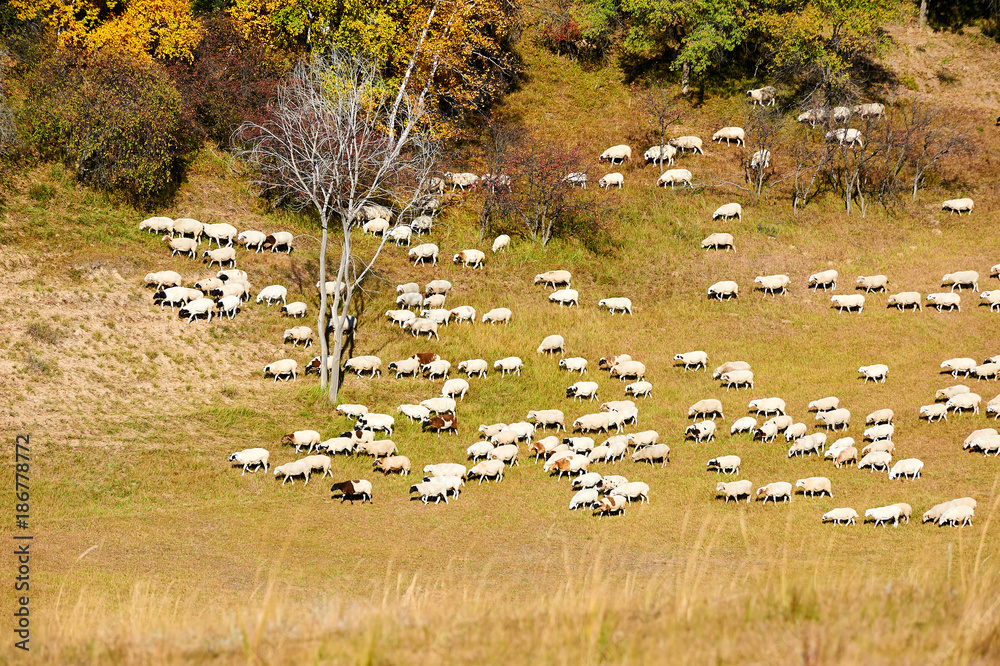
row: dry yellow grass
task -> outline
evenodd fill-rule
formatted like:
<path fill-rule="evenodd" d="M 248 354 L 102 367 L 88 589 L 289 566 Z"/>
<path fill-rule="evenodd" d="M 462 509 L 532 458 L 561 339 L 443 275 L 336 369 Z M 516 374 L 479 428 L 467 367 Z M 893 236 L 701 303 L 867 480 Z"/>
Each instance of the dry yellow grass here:
<path fill-rule="evenodd" d="M 0 340 L 0 392 L 10 396 L 9 430 L 31 432 L 39 462 L 34 472 L 38 663 L 671 662 L 766 663 L 995 663 L 1000 657 L 997 497 L 998 460 L 960 451 L 968 431 L 992 424 L 981 414 L 929 425 L 916 420 L 917 408 L 954 380 L 937 372 L 946 357 L 998 354 L 997 319 L 965 292 L 962 313 L 896 313 L 875 293 L 862 315 L 837 315 L 828 296 L 804 289 L 807 274 L 835 266 L 846 294 L 858 274 L 885 273 L 892 290 L 934 291 L 943 272 L 997 264 L 995 184 L 973 179 L 974 216 L 949 218 L 936 210 L 947 191 L 926 190 L 915 208 L 846 219 L 836 201 L 819 200 L 796 219 L 785 202 L 749 207 L 742 223 L 711 224 L 711 211 L 734 196 L 719 190 L 671 193 L 652 188 L 653 171 L 628 168 L 624 191 L 593 194 L 622 200 L 606 252 L 592 253 L 573 241 L 557 241 L 545 251 L 519 240 L 479 272 L 456 268 L 447 261 L 459 249 L 488 246 L 473 230 L 471 202 L 447 212 L 432 235 L 446 261 L 435 268 L 408 265 L 404 249 L 390 248 L 363 306 L 356 353 L 376 353 L 384 363 L 432 348 L 451 361 L 519 354 L 528 363 L 521 378 L 475 380 L 460 410 L 461 436 L 437 438 L 403 422 L 393 438 L 416 465 L 461 459 L 479 423 L 521 420 L 529 409 L 559 407 L 572 419 L 596 407 L 565 400 L 564 387 L 576 380 L 533 351 L 544 334 L 563 333 L 571 354 L 587 357 L 602 400 L 623 398 L 623 386 L 595 369 L 599 356 L 627 351 L 646 363 L 655 394 L 640 404 L 640 429 L 656 428 L 674 451 L 664 470 L 621 463 L 594 467 L 651 484 L 651 503 L 599 522 L 585 512 L 568 512 L 569 482 L 545 478 L 540 466 L 524 458 L 499 485 L 472 485 L 448 507 L 407 501 L 408 478 L 374 478 L 368 459 L 335 459 L 334 480 L 366 476 L 375 482 L 374 506 L 331 503 L 328 479 L 282 486 L 269 474 L 241 476 L 224 461 L 229 452 L 259 444 L 272 450 L 272 465 L 294 457 L 276 443 L 284 432 L 313 427 L 329 437 L 350 425 L 326 404 L 314 378 L 277 386 L 260 378 L 261 366 L 286 354 L 305 362 L 315 353 L 283 347 L 277 309 L 251 306 L 233 322 L 185 324 L 151 306 L 140 278 L 155 267 L 203 277 L 202 265 L 166 256 L 160 241 L 135 230 L 143 214 L 111 205 L 46 167 L 30 176 L 55 188 L 56 197 L 44 202 L 16 192 L 3 221 L 1 317 L 11 324 Z M 849 435 L 859 439 L 865 413 L 887 406 L 896 411 L 898 457 L 919 457 L 927 463 L 922 480 L 897 482 L 812 459 L 787 460 L 785 442 L 766 445 L 724 435 L 705 445 L 681 441 L 687 406 L 704 397 L 721 397 L 726 409 L 725 433 L 751 397 L 784 396 L 792 415 L 812 426 L 807 401 L 836 394 L 855 416 Z M 596 154 L 625 134 L 635 146 L 640 130 L 619 84 L 607 76 L 597 96 L 590 75 L 529 49 L 531 78 L 506 109 L 543 133 L 573 136 Z M 383 321 L 397 283 L 439 277 L 456 284 L 448 306 L 512 307 L 510 327 L 448 326 L 439 343 L 416 342 Z M 237 227 L 309 231 L 308 221 L 264 211 L 205 153 L 168 215 L 235 221 Z M 726 505 L 713 499 L 716 475 L 705 472 L 705 460 L 729 452 L 744 458 L 742 477 L 760 484 L 822 474 L 833 480 L 834 498 L 794 498 L 788 506 Z M 836 506 L 869 507 L 906 500 L 917 516 L 934 503 L 966 494 L 980 500 L 974 527 L 957 530 L 914 524 L 885 528 L 820 526 L 819 515 Z M 347 378 L 341 399 L 385 410 L 438 393 L 440 381 Z M 725 393 L 709 375 L 673 368 L 673 353 L 705 349 L 713 367 L 725 360 L 748 360 L 758 376 L 756 390 Z M 239 254 L 255 286 L 293 282 L 292 261 L 304 265 L 313 249 L 304 238 L 293 257 Z M 529 278 L 553 266 L 572 269 L 582 308 L 559 310 Z M 703 136 L 737 107 L 722 100 L 691 113 L 684 126 Z M 773 299 L 749 292 L 755 274 L 792 275 L 790 294 Z M 692 169 L 733 170 L 736 151 L 709 145 L 705 158 L 685 158 Z M 704 253 L 697 243 L 716 229 L 735 234 L 739 253 Z M 716 304 L 705 299 L 706 286 L 722 278 L 740 282 L 741 300 Z M 610 318 L 595 307 L 599 297 L 630 295 L 636 316 Z M 862 384 L 855 369 L 879 361 L 892 368 L 886 384 Z M 288 295 L 316 307 L 312 276 Z M 973 389 L 992 399 L 999 384 L 972 381 Z M 987 137 L 977 163 L 998 143 Z M 0 660 L 21 659 L 5 644 Z"/>

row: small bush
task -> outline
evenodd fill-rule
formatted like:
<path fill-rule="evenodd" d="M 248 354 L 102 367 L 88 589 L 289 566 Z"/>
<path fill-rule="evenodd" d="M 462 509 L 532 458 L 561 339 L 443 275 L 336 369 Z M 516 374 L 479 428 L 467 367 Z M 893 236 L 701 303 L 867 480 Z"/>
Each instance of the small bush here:
<path fill-rule="evenodd" d="M 180 93 L 186 111 L 193 119 L 196 131 L 227 147 L 233 131 L 246 120 L 254 120 L 273 95 L 287 68 L 259 44 L 251 42 L 240 33 L 231 17 L 221 12 L 215 12 L 202 20 L 202 39 L 196 48 L 191 62 L 178 61 L 170 65 L 168 71 Z"/>
<path fill-rule="evenodd" d="M 28 194 L 31 199 L 40 203 L 45 203 L 55 197 L 55 188 L 45 182 L 40 184 L 32 184 L 29 188 Z"/>
<path fill-rule="evenodd" d="M 56 344 L 63 336 L 62 332 L 44 322 L 34 322 L 28 325 L 27 331 L 29 336 L 40 342 L 52 345 Z"/>
<path fill-rule="evenodd" d="M 184 167 L 193 147 L 187 119 L 183 116 L 180 95 L 161 68 L 152 63 L 121 57 L 102 55 L 91 59 L 77 58 L 54 48 L 48 56 L 34 66 L 24 77 L 24 97 L 19 116 L 22 138 L 41 159 L 60 159 L 73 169 L 80 180 L 98 189 L 113 192 L 132 202 L 145 203 L 160 199 L 171 192 L 180 181 Z"/>
<path fill-rule="evenodd" d="M 900 80 L 906 88 L 912 91 L 918 90 L 918 85 L 913 76 L 904 74 L 900 76 Z"/>

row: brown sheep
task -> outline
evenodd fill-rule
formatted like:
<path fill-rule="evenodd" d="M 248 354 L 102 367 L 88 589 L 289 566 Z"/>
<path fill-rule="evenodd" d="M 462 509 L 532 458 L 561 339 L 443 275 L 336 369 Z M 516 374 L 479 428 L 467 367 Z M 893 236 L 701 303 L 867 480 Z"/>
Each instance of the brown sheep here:
<path fill-rule="evenodd" d="M 443 415 L 434 416 L 424 420 L 422 426 L 422 431 L 435 431 L 439 436 L 442 431 L 449 431 L 453 435 L 457 434 L 458 418 L 453 414 L 441 414 Z"/>
<path fill-rule="evenodd" d="M 411 358 L 413 358 L 417 360 L 421 366 L 427 365 L 432 362 L 440 360 L 440 355 L 436 353 L 430 352 L 415 353 Z"/>
<path fill-rule="evenodd" d="M 840 452 L 835 459 L 835 467 L 839 469 L 845 464 L 857 462 L 858 452 L 856 447 L 848 447 Z"/>

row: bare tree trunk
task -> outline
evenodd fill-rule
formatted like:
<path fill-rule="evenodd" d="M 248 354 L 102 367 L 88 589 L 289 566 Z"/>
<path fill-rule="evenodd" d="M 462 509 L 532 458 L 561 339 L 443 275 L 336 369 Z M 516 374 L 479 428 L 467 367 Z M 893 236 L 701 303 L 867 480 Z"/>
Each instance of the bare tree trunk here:
<path fill-rule="evenodd" d="M 687 96 L 689 92 L 690 74 L 690 64 L 687 62 L 682 63 L 682 68 L 681 91 L 682 95 Z"/>
<path fill-rule="evenodd" d="M 345 285 L 344 297 L 341 302 L 339 295 L 339 284 L 337 291 L 338 296 L 334 303 L 334 309 L 332 313 L 334 317 L 334 356 L 336 362 L 329 389 L 329 397 L 331 404 L 336 405 L 339 389 L 341 367 L 340 366 L 341 356 L 343 352 L 343 333 L 346 322 L 346 314 L 349 310 L 350 300 L 353 293 L 353 280 L 349 275 L 351 252 L 351 237 L 349 229 L 350 221 L 344 224 L 345 229 L 338 278 L 339 283 Z"/>
<path fill-rule="evenodd" d="M 928 8 L 927 4 L 928 0 L 921 0 L 920 6 L 919 19 L 919 29 L 923 31 L 926 27 L 927 21 L 927 12 Z"/>
<path fill-rule="evenodd" d="M 320 372 L 321 388 L 325 387 L 328 379 L 328 343 L 326 333 L 326 309 L 327 297 L 325 285 L 326 281 L 326 256 L 328 241 L 328 220 L 324 217 L 321 221 L 322 228 L 319 261 L 320 304 L 317 323 L 317 335 L 321 342 Z"/>

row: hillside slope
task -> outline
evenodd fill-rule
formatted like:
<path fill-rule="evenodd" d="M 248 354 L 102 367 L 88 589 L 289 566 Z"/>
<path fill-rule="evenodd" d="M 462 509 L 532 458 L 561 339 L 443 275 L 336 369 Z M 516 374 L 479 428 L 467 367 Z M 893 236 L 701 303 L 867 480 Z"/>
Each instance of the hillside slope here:
<path fill-rule="evenodd" d="M 996 425 L 983 412 L 928 425 L 916 416 L 939 388 L 960 382 L 938 371 L 944 358 L 998 355 L 997 317 L 964 290 L 962 312 L 887 310 L 885 294 L 870 294 L 863 314 L 837 314 L 825 293 L 806 289 L 807 275 L 833 267 L 841 273 L 837 293 L 850 293 L 856 275 L 886 274 L 891 290 L 937 291 L 944 272 L 978 269 L 982 288 L 1000 288 L 988 271 L 996 262 L 997 182 L 965 164 L 951 163 L 941 182 L 961 182 L 976 200 L 975 214 L 956 218 L 939 211 L 947 189 L 923 190 L 916 205 L 846 217 L 838 201 L 820 198 L 795 218 L 785 200 L 747 206 L 743 220 L 713 224 L 711 212 L 737 195 L 722 188 L 672 192 L 656 189 L 652 168 L 626 166 L 626 189 L 599 194 L 619 201 L 607 252 L 595 255 L 572 240 L 557 240 L 544 250 L 520 238 L 476 272 L 448 261 L 460 249 L 490 245 L 475 230 L 473 198 L 443 213 L 431 236 L 445 260 L 436 267 L 413 267 L 402 248 L 390 247 L 362 301 L 355 354 L 378 354 L 385 364 L 432 348 L 451 361 L 519 355 L 527 362 L 521 377 L 476 379 L 459 409 L 460 435 L 436 437 L 399 417 L 393 439 L 416 467 L 411 477 L 374 477 L 369 458 L 335 458 L 332 479 L 371 478 L 376 486 L 373 506 L 332 502 L 327 478 L 282 485 L 270 474 L 242 475 L 225 461 L 231 451 L 264 445 L 275 465 L 297 457 L 278 443 L 282 434 L 307 427 L 333 437 L 351 426 L 328 405 L 313 376 L 278 385 L 261 377 L 262 365 L 287 355 L 303 363 L 317 353 L 280 344 L 287 321 L 272 307 L 250 304 L 235 320 L 188 324 L 154 306 L 141 278 L 150 270 L 175 269 L 193 281 L 210 273 L 200 263 L 168 255 L 161 240 L 136 228 L 144 213 L 114 205 L 71 182 L 57 166 L 29 173 L 3 215 L 1 314 L 10 324 L 0 344 L 0 391 L 10 396 L 9 431 L 33 433 L 34 473 L 42 661 L 200 662 L 525 661 L 648 662 L 668 654 L 698 662 L 898 663 L 903 660 L 984 663 L 1000 658 L 996 600 L 1000 573 L 989 555 L 1000 547 L 995 527 L 1000 459 L 962 452 L 969 431 Z M 673 451 L 666 467 L 596 463 L 593 469 L 650 484 L 650 501 L 610 520 L 567 510 L 570 482 L 547 477 L 526 454 L 499 485 L 470 482 L 459 499 L 433 507 L 406 498 L 425 463 L 462 460 L 479 423 L 518 422 L 530 409 L 560 408 L 571 420 L 598 407 L 565 399 L 565 387 L 577 380 L 534 351 L 543 336 L 564 334 L 570 355 L 588 358 L 600 401 L 624 398 L 624 388 L 596 368 L 599 357 L 627 352 L 646 363 L 654 397 L 640 402 L 639 429 L 656 429 Z M 750 399 L 774 395 L 787 399 L 790 414 L 814 430 L 808 401 L 835 394 L 854 415 L 848 435 L 861 442 L 865 414 L 888 406 L 897 414 L 897 457 L 918 457 L 927 464 L 921 480 L 903 482 L 810 458 L 788 459 L 785 440 L 766 445 L 727 433 Z M 645 132 L 615 71 L 586 73 L 570 62 L 525 46 L 528 77 L 503 110 L 540 136 L 565 139 L 595 154 L 615 143 L 641 144 Z M 315 234 L 307 219 L 262 209 L 210 150 L 204 152 L 166 215 Z M 438 342 L 417 341 L 385 322 L 398 283 L 450 279 L 449 306 L 510 307 L 516 314 L 508 327 L 449 325 Z M 795 498 L 787 505 L 725 504 L 712 498 L 719 477 L 704 470 L 707 459 L 732 452 L 743 457 L 741 476 L 758 484 L 824 474 L 833 480 L 834 498 Z M 315 312 L 314 240 L 302 235 L 292 255 L 238 254 L 256 289 L 279 282 Z M 377 380 L 347 377 L 340 399 L 389 413 L 440 392 L 440 383 L 383 376 Z M 821 513 L 839 505 L 863 509 L 893 502 L 913 504 L 914 522 L 894 528 L 821 526 Z M 709 352 L 710 369 L 728 359 L 751 362 L 758 383 L 752 391 L 726 392 L 707 372 L 683 373 L 671 357 L 697 348 Z M 706 396 L 722 399 L 726 414 L 716 441 L 698 444 L 683 439 L 687 406 Z M 956 530 L 920 525 L 919 514 L 935 503 L 967 494 L 979 499 L 974 527 Z M 707 136 L 742 113 L 742 100 L 712 100 L 686 113 L 678 132 Z M 581 308 L 558 308 L 530 277 L 554 267 L 572 270 Z M 735 148 L 707 144 L 704 157 L 683 158 L 693 172 L 733 176 L 739 167 Z M 774 273 L 791 275 L 789 294 L 772 298 L 750 291 L 754 276 Z M 698 243 L 713 230 L 734 233 L 737 253 L 705 253 Z M 740 283 L 740 298 L 723 304 L 706 300 L 707 286 L 724 278 Z M 635 316 L 612 318 L 595 306 L 599 297 L 632 297 Z M 997 134 L 985 119 L 973 166 L 989 165 Z M 973 58 L 981 47 L 962 38 L 933 36 L 927 42 Z M 871 362 L 890 365 L 886 384 L 862 383 L 856 369 Z M 965 380 L 986 402 L 1000 384 Z M 921 86 L 921 93 L 949 103 L 953 91 Z M 377 241 L 363 237 L 357 251 L 371 254 Z M 958 106 L 986 113 L 984 98 Z M 895 53 L 889 61 L 902 69 L 912 62 Z M 899 641 L 882 641 L 878 631 L 892 631 Z M 860 617 L 872 630 L 856 636 Z"/>

